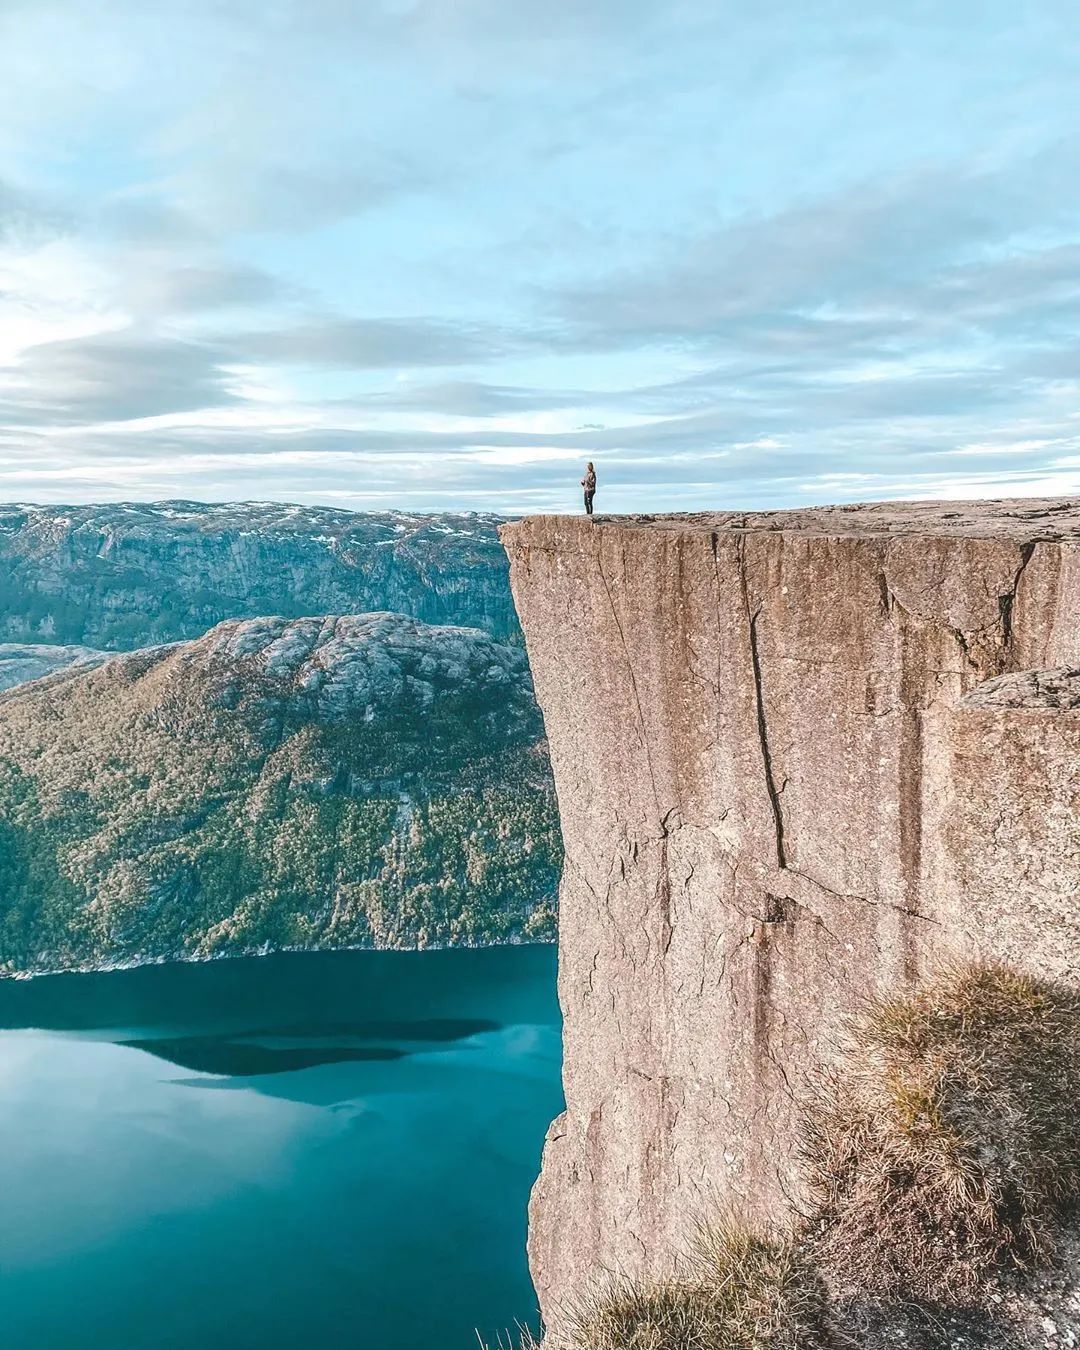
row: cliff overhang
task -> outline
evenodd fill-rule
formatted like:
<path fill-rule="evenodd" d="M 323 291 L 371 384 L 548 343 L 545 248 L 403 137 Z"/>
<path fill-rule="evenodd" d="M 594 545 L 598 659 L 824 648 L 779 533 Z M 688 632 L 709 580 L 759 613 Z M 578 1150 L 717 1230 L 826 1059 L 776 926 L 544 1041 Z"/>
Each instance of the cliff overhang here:
<path fill-rule="evenodd" d="M 566 853 L 560 905 L 560 992 L 565 1018 L 566 1113 L 552 1126 L 532 1207 L 530 1245 L 534 1276 L 549 1320 L 590 1271 L 661 1269 L 705 1211 L 732 1204 L 771 1221 L 799 1206 L 801 1179 L 793 1148 L 801 1082 L 829 1054 L 842 1018 L 867 994 L 911 984 L 947 960 L 991 958 L 1074 985 L 1080 978 L 1080 709 L 1074 696 L 1080 656 L 1080 500 L 885 504 L 757 514 L 528 518 L 501 531 L 551 750 Z"/>

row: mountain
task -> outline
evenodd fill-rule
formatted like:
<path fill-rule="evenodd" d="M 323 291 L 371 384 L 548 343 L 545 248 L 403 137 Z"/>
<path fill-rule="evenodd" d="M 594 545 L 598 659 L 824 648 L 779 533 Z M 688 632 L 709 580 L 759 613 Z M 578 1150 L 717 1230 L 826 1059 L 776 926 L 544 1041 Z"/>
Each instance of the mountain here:
<path fill-rule="evenodd" d="M 87 666 L 102 663 L 108 654 L 78 646 L 71 647 L 40 644 L 10 644 L 0 643 L 0 692 L 16 685 L 38 679 L 72 665 Z"/>
<path fill-rule="evenodd" d="M 200 635 L 222 620 L 271 614 L 356 613 L 393 609 L 428 622 L 478 626 L 500 637 L 518 636 L 504 553 L 497 539 L 498 516 L 469 514 L 411 515 L 393 512 L 369 513 L 271 503 L 215 504 L 168 502 L 51 507 L 0 504 L 0 642 L 73 644 L 121 651 Z"/>
<path fill-rule="evenodd" d="M 224 622 L 199 639 L 118 656 L 91 670 L 72 668 L 0 695 L 0 967 L 13 971 L 90 967 L 174 957 L 201 957 L 284 948 L 367 946 L 402 948 L 551 938 L 560 855 L 556 805 L 524 651 L 474 629 L 433 626 L 385 613 L 343 617 L 271 618 Z"/>

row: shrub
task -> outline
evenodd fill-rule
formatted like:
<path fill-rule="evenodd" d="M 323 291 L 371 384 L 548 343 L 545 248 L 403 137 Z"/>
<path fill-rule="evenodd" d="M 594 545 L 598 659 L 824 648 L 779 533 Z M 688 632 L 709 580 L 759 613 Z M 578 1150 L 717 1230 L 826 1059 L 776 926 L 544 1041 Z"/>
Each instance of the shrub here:
<path fill-rule="evenodd" d="M 946 973 L 917 993 L 879 998 L 854 1020 L 846 1049 L 806 1119 L 808 1164 L 818 1207 L 810 1244 L 835 1293 L 863 1297 L 902 1296 L 964 1303 L 971 1299 L 981 1278 L 1008 1263 L 1023 1265 L 1050 1252 L 1061 1212 L 1080 1196 L 1080 997 L 993 964 Z"/>
<path fill-rule="evenodd" d="M 559 1350 L 821 1350 L 833 1344 L 828 1329 L 828 1306 L 823 1284 L 789 1242 L 753 1236 L 734 1223 L 703 1229 L 681 1272 L 669 1279 L 652 1281 L 615 1279 L 571 1308 L 558 1344 Z"/>

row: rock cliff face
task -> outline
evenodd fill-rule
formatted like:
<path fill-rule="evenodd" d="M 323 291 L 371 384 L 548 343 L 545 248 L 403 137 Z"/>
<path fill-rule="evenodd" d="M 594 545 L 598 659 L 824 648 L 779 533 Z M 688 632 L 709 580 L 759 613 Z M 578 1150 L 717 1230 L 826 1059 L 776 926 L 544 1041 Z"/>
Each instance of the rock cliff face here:
<path fill-rule="evenodd" d="M 551 1128 L 530 1217 L 532 1267 L 548 1320 L 596 1269 L 662 1270 L 710 1206 L 731 1203 L 775 1221 L 799 1202 L 800 1176 L 793 1154 L 795 1108 L 806 1071 L 829 1056 L 837 1021 L 866 992 L 912 981 L 944 958 L 981 953 L 1075 982 L 1080 973 L 1080 644 L 1080 502 L 873 505 L 748 516 L 534 518 L 503 528 L 514 592 L 548 733 L 566 852 L 560 903 L 560 994 L 565 1016 L 565 1113 Z"/>
<path fill-rule="evenodd" d="M 222 620 L 276 614 L 288 616 L 394 610 L 434 624 L 448 623 L 482 627 L 500 637 L 517 633 L 504 555 L 496 536 L 497 517 L 472 514 L 409 515 L 392 512 L 367 513 L 283 504 L 166 502 L 62 507 L 0 506 L 0 641 L 66 643 L 121 650 L 198 636 Z"/>
<path fill-rule="evenodd" d="M 398 614 L 298 619 L 269 618 L 223 623 L 200 639 L 117 656 L 94 669 L 76 666 L 0 694 L 0 971 L 19 972 L 294 948 L 470 945 L 552 937 L 560 849 L 553 791 L 523 650 L 474 629 L 428 626 Z"/>

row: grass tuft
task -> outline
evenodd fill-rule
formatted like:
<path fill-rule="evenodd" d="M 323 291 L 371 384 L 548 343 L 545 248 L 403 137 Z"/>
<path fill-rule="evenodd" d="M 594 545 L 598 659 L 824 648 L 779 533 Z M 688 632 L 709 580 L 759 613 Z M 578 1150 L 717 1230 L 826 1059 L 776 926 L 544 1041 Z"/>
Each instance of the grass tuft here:
<path fill-rule="evenodd" d="M 1080 996 L 994 964 L 946 973 L 916 993 L 884 997 L 872 1002 L 852 1024 L 849 1043 L 806 1120 L 806 1155 L 819 1209 L 810 1244 L 835 1293 L 864 1297 L 902 1296 L 962 1303 L 972 1300 L 982 1279 L 1005 1264 L 1023 1265 L 1050 1255 L 1062 1212 L 1080 1198 Z"/>
<path fill-rule="evenodd" d="M 828 1327 L 828 1303 L 823 1284 L 790 1243 L 752 1235 L 733 1222 L 703 1228 L 678 1277 L 654 1281 L 615 1279 L 570 1308 L 557 1350 L 823 1350 L 833 1344 Z"/>

